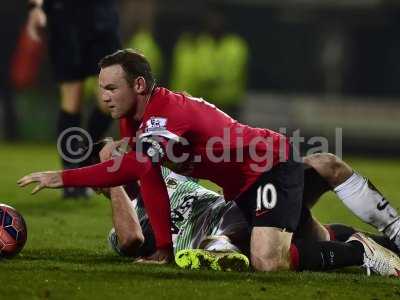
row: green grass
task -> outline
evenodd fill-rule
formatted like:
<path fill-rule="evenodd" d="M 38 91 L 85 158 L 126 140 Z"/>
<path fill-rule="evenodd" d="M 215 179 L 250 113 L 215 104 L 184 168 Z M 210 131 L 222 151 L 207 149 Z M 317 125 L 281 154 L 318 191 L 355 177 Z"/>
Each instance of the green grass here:
<path fill-rule="evenodd" d="M 271 274 L 249 273 L 228 273 L 205 271 L 184 271 L 172 266 L 147 266 L 135 265 L 131 261 L 114 255 L 108 248 L 106 237 L 111 226 L 110 207 L 108 200 L 97 196 L 89 201 L 61 201 L 59 191 L 53 190 L 44 191 L 35 196 L 29 194 L 31 187 L 23 190 L 16 187 L 16 180 L 29 172 L 58 168 L 58 162 L 55 146 L 43 146 L 23 144 L 0 144 L 0 201 L 16 207 L 25 217 L 29 231 L 27 245 L 20 255 L 13 259 L 0 261 L 0 282 L 1 286 L 0 299 L 166 299 L 341 299 L 400 299 L 400 281 L 376 276 L 368 277 L 357 269 L 348 269 L 338 273 L 298 273 L 282 272 Z M 382 189 L 395 206 L 400 206 L 400 192 L 398 184 L 398 172 L 400 165 L 400 160 L 359 159 L 350 159 L 353 166 L 373 181 L 376 185 Z M 352 216 L 332 194 L 327 194 L 315 209 L 315 214 L 324 222 L 343 222 L 365 229 L 371 229 Z"/>

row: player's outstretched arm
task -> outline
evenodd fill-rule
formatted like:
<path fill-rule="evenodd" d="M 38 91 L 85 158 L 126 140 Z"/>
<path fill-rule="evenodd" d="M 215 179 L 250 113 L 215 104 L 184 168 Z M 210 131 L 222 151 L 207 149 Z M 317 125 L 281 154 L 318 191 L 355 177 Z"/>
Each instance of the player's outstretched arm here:
<path fill-rule="evenodd" d="M 62 172 L 63 171 L 47 171 L 43 172 L 40 172 L 32 173 L 23 177 L 17 182 L 20 187 L 24 187 L 32 183 L 37 183 L 37 186 L 32 190 L 32 194 L 36 193 L 44 188 L 58 188 L 63 187 Z"/>
<path fill-rule="evenodd" d="M 38 182 L 38 186 L 33 190 L 33 194 L 44 188 L 78 187 L 91 187 L 100 188 L 113 187 L 130 183 L 137 180 L 151 169 L 151 163 L 149 159 L 144 157 L 142 161 L 137 160 L 135 152 L 130 152 L 122 157 L 113 159 L 108 161 L 87 167 L 75 169 L 71 169 L 62 171 L 52 171 L 32 173 L 22 178 L 18 181 L 18 186 L 23 187 L 34 182 Z"/>

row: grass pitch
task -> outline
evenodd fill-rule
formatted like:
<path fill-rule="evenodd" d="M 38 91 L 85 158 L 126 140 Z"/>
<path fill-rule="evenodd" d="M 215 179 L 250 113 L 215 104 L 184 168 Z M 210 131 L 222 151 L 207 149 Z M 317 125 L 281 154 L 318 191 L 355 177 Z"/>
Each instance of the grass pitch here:
<path fill-rule="evenodd" d="M 353 268 L 331 273 L 302 273 L 280 272 L 272 274 L 250 273 L 229 273 L 206 271 L 183 271 L 174 266 L 149 266 L 135 265 L 129 260 L 118 257 L 109 250 L 106 240 L 111 224 L 110 205 L 107 199 L 97 196 L 87 201 L 61 201 L 59 190 L 43 191 L 34 197 L 29 194 L 31 188 L 19 189 L 16 185 L 17 179 L 26 174 L 35 171 L 59 168 L 55 146 L 41 146 L 25 144 L 0 144 L 0 202 L 15 206 L 24 216 L 28 226 L 28 242 L 21 254 L 13 259 L 0 261 L 0 299 L 174 299 L 358 299 L 369 300 L 386 299 L 400 299 L 400 280 L 375 276 L 367 277 L 364 272 Z M 400 160 L 362 159 L 350 159 L 351 164 L 363 174 L 367 176 L 380 188 L 396 207 L 400 208 L 400 194 L 398 178 L 400 167 Z M 367 230 L 372 230 L 369 226 L 363 224 L 350 214 L 331 192 L 324 197 L 314 210 L 315 215 L 324 222 L 342 222 Z"/>

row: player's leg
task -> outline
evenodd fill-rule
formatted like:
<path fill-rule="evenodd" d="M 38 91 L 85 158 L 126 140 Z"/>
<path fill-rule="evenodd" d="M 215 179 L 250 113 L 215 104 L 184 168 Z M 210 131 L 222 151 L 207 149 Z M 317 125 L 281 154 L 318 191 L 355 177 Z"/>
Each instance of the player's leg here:
<path fill-rule="evenodd" d="M 323 177 L 312 167 L 306 164 L 303 164 L 304 172 L 304 180 L 303 201 L 303 205 L 309 209 L 311 209 L 319 200 L 322 195 L 327 192 L 332 190 L 332 188 L 328 181 Z"/>
<path fill-rule="evenodd" d="M 296 162 L 291 159 L 289 161 L 280 163 L 267 172 L 261 175 L 259 179 L 244 193 L 235 201 L 237 205 L 244 215 L 251 229 L 250 250 L 251 263 L 254 269 L 260 271 L 273 271 L 290 268 L 290 247 L 293 234 L 297 229 L 301 214 L 303 186 L 304 180 L 303 176 L 304 172 L 302 164 Z"/>
<path fill-rule="evenodd" d="M 363 262 L 364 248 L 362 244 L 356 241 L 349 243 L 330 241 L 313 240 L 311 237 L 299 239 L 292 239 L 293 233 L 286 232 L 279 228 L 254 227 L 253 229 L 251 243 L 251 259 L 253 267 L 259 271 L 293 270 L 300 271 L 306 270 L 317 271 L 325 271 L 350 266 L 361 266 Z"/>
<path fill-rule="evenodd" d="M 286 232 L 279 228 L 273 228 L 257 227 L 253 229 L 251 247 L 251 259 L 253 267 L 259 271 L 293 270 L 300 271 L 306 270 L 317 271 L 325 271 L 350 266 L 361 266 L 363 262 L 364 249 L 362 244 L 356 241 L 349 243 L 330 241 L 320 241 L 309 238 L 297 239 L 292 239 L 293 233 Z"/>
<path fill-rule="evenodd" d="M 60 84 L 61 98 L 61 108 L 59 114 L 57 128 L 57 137 L 60 138 L 60 150 L 63 154 L 61 158 L 64 169 L 78 168 L 80 165 L 81 156 L 79 150 L 84 140 L 84 135 L 78 130 L 72 130 L 68 133 L 66 133 L 69 128 L 80 128 L 81 124 L 81 108 L 82 104 L 83 82 L 78 80 L 77 81 L 63 82 Z M 63 194 L 63 198 L 69 198 L 86 197 L 88 196 L 86 188 L 65 188 Z M 78 134 L 80 138 L 76 138 Z"/>
<path fill-rule="evenodd" d="M 216 236 L 227 236 L 233 245 L 239 249 L 242 253 L 249 254 L 249 250 L 251 229 L 248 223 L 243 214 L 234 201 L 227 202 L 222 198 L 223 202 L 220 204 L 224 206 L 223 214 L 218 214 L 219 221 L 217 226 L 212 230 L 210 234 Z"/>
<path fill-rule="evenodd" d="M 305 239 L 292 239 L 293 234 L 299 226 L 302 204 L 303 180 L 303 165 L 291 161 L 280 164 L 265 174 L 247 191 L 236 202 L 252 226 L 250 249 L 252 266 L 259 271 L 272 271 L 289 269 L 321 271 L 335 269 L 348 266 L 361 266 L 364 262 L 366 250 L 373 241 L 355 238 L 346 243 L 333 241 L 320 241 Z M 392 252 L 388 252 L 382 247 L 375 243 L 373 253 L 368 253 L 369 262 L 374 262 L 378 265 L 388 265 L 390 272 L 384 272 L 384 270 L 376 270 L 385 275 L 395 275 L 395 269 L 400 263 L 400 259 L 394 259 Z M 378 269 L 373 264 L 372 268 Z"/>
<path fill-rule="evenodd" d="M 313 216 L 308 208 L 303 207 L 302 215 L 298 229 L 295 234 L 295 239 L 300 239 L 322 241 L 333 241 L 346 242 L 351 236 L 360 231 L 355 229 L 350 226 L 342 224 L 331 224 L 323 225 Z M 400 251 L 394 242 L 385 236 L 370 233 L 366 232 L 362 232 L 367 236 L 373 240 L 380 245 L 386 248 L 399 255 Z"/>
<path fill-rule="evenodd" d="M 121 48 L 118 32 L 118 15 L 115 7 L 106 3 L 96 3 L 95 5 L 81 6 L 82 12 L 71 22 L 70 15 L 66 12 L 61 16 L 56 12 L 57 17 L 52 22 L 51 54 L 55 67 L 57 80 L 62 83 L 61 89 L 62 93 L 62 109 L 60 115 L 60 130 L 70 127 L 80 127 L 80 115 L 83 102 L 83 97 L 84 81 L 92 76 L 97 77 L 99 72 L 98 62 L 105 56 Z M 112 120 L 105 111 L 104 106 L 100 108 L 96 105 L 89 117 L 88 132 L 91 138 L 94 142 L 98 141 L 109 127 Z M 97 91 L 97 79 L 93 87 L 94 96 L 99 99 Z M 84 166 L 90 164 L 90 160 L 80 161 L 79 166 Z M 88 23 L 85 16 L 90 16 L 93 21 Z M 62 21 L 66 18 L 65 22 Z"/>
<path fill-rule="evenodd" d="M 330 240 L 342 241 L 346 241 L 354 234 L 359 231 L 355 229 L 350 226 L 342 224 L 329 224 L 324 226 L 330 234 Z M 367 236 L 372 239 L 380 245 L 390 250 L 400 256 L 400 251 L 394 242 L 387 237 L 386 236 L 369 233 L 367 232 L 362 232 Z"/>
<path fill-rule="evenodd" d="M 66 113 L 74 115 L 80 114 L 82 105 L 83 85 L 83 81 L 79 80 L 74 81 L 60 83 L 61 101 L 61 110 Z"/>
<path fill-rule="evenodd" d="M 105 133 L 109 128 L 112 122 L 112 119 L 105 104 L 98 95 L 98 88 L 96 94 L 97 105 L 93 108 L 90 114 L 88 121 L 88 131 L 93 141 L 97 141 L 104 137 Z"/>
<path fill-rule="evenodd" d="M 59 151 L 61 151 L 61 158 L 63 169 L 70 169 L 79 167 L 78 163 L 72 161 L 71 159 L 79 159 L 79 156 L 73 157 L 74 152 L 78 153 L 80 145 L 78 139 L 72 138 L 68 144 L 69 138 L 79 133 L 75 130 L 67 134 L 66 131 L 71 128 L 80 128 L 81 124 L 81 103 L 83 87 L 82 81 L 73 81 L 71 82 L 64 82 L 60 83 L 61 102 L 61 106 L 58 117 L 57 128 L 57 138 L 60 138 L 63 134 L 63 138 L 60 139 Z M 76 198 L 82 196 L 86 196 L 86 189 L 70 187 L 70 188 L 63 188 L 63 198 L 67 199 L 70 198 Z"/>
<path fill-rule="evenodd" d="M 356 266 L 362 263 L 368 270 L 372 270 L 382 275 L 391 275 L 398 276 L 396 269 L 400 266 L 400 259 L 393 253 L 396 248 L 392 242 L 390 245 L 390 240 L 381 236 L 366 236 L 345 225 L 336 225 L 324 226 L 316 219 L 311 214 L 308 208 L 303 207 L 303 210 L 299 226 L 291 245 L 291 265 L 293 269 L 300 270 L 314 270 L 318 271 L 334 269 L 347 266 Z"/>
<path fill-rule="evenodd" d="M 331 240 L 331 234 L 329 228 L 320 223 L 316 218 L 312 216 L 311 211 L 306 207 L 305 207 L 303 202 L 302 212 L 300 220 L 299 225 L 295 233 L 294 238 L 297 239 L 313 240 L 320 241 L 327 241 Z M 346 241 L 346 239 L 342 241 Z"/>
<path fill-rule="evenodd" d="M 99 71 L 98 64 L 101 59 L 105 56 L 113 53 L 122 48 L 122 47 L 119 35 L 118 13 L 115 7 L 104 4 L 96 4 L 97 8 L 93 11 L 95 24 L 88 26 L 84 46 L 83 44 L 82 56 L 84 57 L 83 70 L 86 78 L 90 76 L 98 76 Z M 96 105 L 93 109 L 89 117 L 88 124 L 88 131 L 94 141 L 96 141 L 103 137 L 113 121 L 105 104 L 101 99 L 98 88 L 98 84 L 97 83 L 93 89 L 93 93 L 97 101 Z M 107 14 L 103 13 L 107 10 Z"/>
<path fill-rule="evenodd" d="M 80 47 L 81 43 L 78 26 L 71 19 L 71 12 L 65 8 L 60 9 L 51 4 L 47 7 L 48 25 L 48 38 L 49 53 L 55 79 L 58 83 L 61 97 L 60 110 L 58 114 L 57 129 L 57 138 L 69 128 L 74 127 L 80 127 L 81 121 L 81 112 L 83 85 L 83 75 L 80 68 L 81 62 Z M 71 147 L 67 148 L 67 139 L 77 132 L 65 135 L 60 144 L 60 151 L 67 157 L 74 159 L 79 159 L 79 155 L 74 155 L 70 153 L 78 150 L 78 140 L 74 138 L 70 139 Z M 82 196 L 81 189 L 68 188 L 63 190 L 65 198 L 74 198 Z M 72 162 L 71 159 L 66 160 L 62 156 L 62 163 L 64 168 L 75 168 L 79 166 L 76 162 Z"/>
<path fill-rule="evenodd" d="M 61 101 L 61 107 L 58 120 L 57 131 L 57 135 L 58 139 L 61 135 L 64 135 L 67 130 L 73 127 L 79 128 L 81 123 L 81 109 L 82 93 L 83 85 L 82 81 L 72 81 L 70 82 L 64 82 L 60 83 Z M 67 142 L 69 136 L 65 136 L 64 138 L 60 139 L 61 145 L 61 149 L 60 149 L 65 156 L 73 158 L 72 156 L 73 152 L 78 151 L 78 139 L 73 138 L 69 141 L 76 144 L 68 145 Z M 63 158 L 62 159 L 64 169 L 74 168 L 78 166 L 78 164 Z M 79 133 L 76 129 L 70 135 L 72 136 Z"/>
<path fill-rule="evenodd" d="M 294 240 L 290 250 L 291 264 L 292 268 L 299 271 L 303 270 L 320 271 L 336 269 L 341 267 L 356 266 L 362 266 L 366 268 L 369 274 L 371 271 L 384 276 L 393 276 L 400 277 L 400 258 L 393 252 L 377 243 L 372 239 L 361 233 L 356 232 L 346 242 L 326 241 Z"/>
<path fill-rule="evenodd" d="M 80 39 L 79 30 L 75 24 L 71 21 L 70 12 L 66 8 L 60 9 L 52 5 L 47 6 L 48 24 L 48 41 L 50 60 L 52 64 L 55 79 L 59 86 L 61 97 L 61 101 L 58 125 L 58 134 L 68 127 L 79 127 L 80 123 L 80 113 L 83 89 L 83 84 L 84 77 L 81 70 Z"/>
<path fill-rule="evenodd" d="M 400 218 L 397 212 L 391 205 L 381 192 L 377 190 L 370 180 L 353 171 L 353 169 L 339 158 L 333 154 L 326 153 L 310 155 L 304 158 L 304 163 L 313 167 L 331 186 L 337 195 L 350 210 L 362 220 L 367 223 L 372 225 L 391 239 L 400 247 Z"/>
<path fill-rule="evenodd" d="M 253 227 L 251 237 L 250 247 L 251 253 L 251 263 L 254 269 L 258 271 L 265 271 L 290 270 L 290 253 L 289 251 L 293 233 L 289 232 L 286 232 L 280 228 L 268 227 Z"/>
<path fill-rule="evenodd" d="M 309 155 L 303 158 L 303 162 L 307 165 L 315 169 L 320 175 L 323 178 L 328 182 L 331 187 L 334 187 L 340 184 L 347 179 L 352 175 L 353 171 L 350 166 L 345 163 L 339 158 L 333 154 L 329 153 L 319 153 L 315 154 Z"/>
<path fill-rule="evenodd" d="M 317 221 L 313 219 L 307 208 L 302 208 L 303 198 L 303 181 L 304 169 L 302 164 L 291 162 L 281 164 L 271 170 L 269 181 L 275 187 L 276 195 L 275 206 L 262 215 L 265 210 L 254 213 L 252 222 L 255 226 L 252 231 L 251 242 L 251 259 L 253 267 L 257 270 L 263 271 L 290 270 L 316 270 L 321 271 L 339 268 L 344 266 L 361 265 L 363 261 L 363 246 L 354 242 L 349 244 L 338 242 L 324 241 L 327 237 L 327 233 L 323 230 Z M 293 234 L 302 227 L 311 231 L 303 235 L 302 239 L 293 239 Z"/>

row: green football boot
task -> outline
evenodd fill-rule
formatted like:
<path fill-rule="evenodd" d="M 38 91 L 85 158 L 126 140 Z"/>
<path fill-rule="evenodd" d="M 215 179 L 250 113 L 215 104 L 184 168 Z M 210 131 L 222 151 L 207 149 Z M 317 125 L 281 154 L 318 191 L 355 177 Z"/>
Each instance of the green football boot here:
<path fill-rule="evenodd" d="M 175 261 L 178 266 L 185 269 L 199 270 L 200 269 L 210 269 L 213 262 L 217 259 L 211 252 L 201 249 L 184 249 L 177 252 L 175 256 Z"/>
<path fill-rule="evenodd" d="M 175 257 L 175 261 L 178 266 L 185 269 L 199 270 L 200 269 L 209 269 L 217 271 L 245 271 L 249 269 L 249 262 L 248 258 L 244 255 L 240 253 L 236 252 L 219 252 L 209 251 L 201 249 L 184 249 L 177 252 Z"/>
<path fill-rule="evenodd" d="M 230 271 L 235 271 L 239 272 L 248 271 L 249 269 L 249 260 L 246 255 L 243 254 L 238 252 L 214 252 L 214 254 L 217 258 L 218 259 L 214 260 L 211 266 L 211 269 L 215 270 Z"/>

